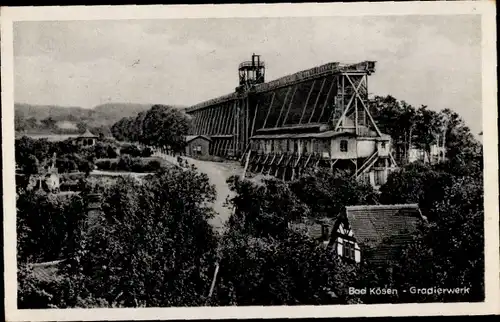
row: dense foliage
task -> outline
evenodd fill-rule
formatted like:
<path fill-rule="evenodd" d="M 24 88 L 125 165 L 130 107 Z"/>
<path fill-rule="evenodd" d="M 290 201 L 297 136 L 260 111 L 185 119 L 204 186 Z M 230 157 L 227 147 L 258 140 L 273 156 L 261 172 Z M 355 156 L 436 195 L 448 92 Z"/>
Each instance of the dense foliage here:
<path fill-rule="evenodd" d="M 429 156 L 432 144 L 444 145 L 446 149 L 446 156 L 451 159 L 456 159 L 459 155 L 470 152 L 462 150 L 465 147 L 476 149 L 478 144 L 463 120 L 457 113 L 447 109 L 436 111 L 430 110 L 427 106 L 423 106 L 416 108 L 403 101 L 399 101 L 390 95 L 385 97 L 375 96 L 370 103 L 370 107 L 375 121 L 381 132 L 388 134 L 392 137 L 393 142 L 393 146 L 400 156 L 398 159 L 403 163 L 408 162 L 410 148 L 415 147 L 423 150 Z"/>
<path fill-rule="evenodd" d="M 153 159 L 133 158 L 126 154 L 121 156 L 117 159 L 110 159 L 100 160 L 96 161 L 96 166 L 99 170 L 108 171 L 112 171 L 135 172 L 139 173 L 154 172 L 160 170 L 163 166 L 160 160 Z"/>
<path fill-rule="evenodd" d="M 21 262 L 41 262 L 59 260 L 64 253 L 69 244 L 70 232 L 78 228 L 79 223 L 85 216 L 83 202 L 81 198 L 77 194 L 63 195 L 48 194 L 42 191 L 24 191 L 18 194 L 17 204 L 17 214 L 18 260 Z"/>
<path fill-rule="evenodd" d="M 311 173 L 301 177 L 290 184 L 290 188 L 303 203 L 307 204 L 311 211 L 311 215 L 315 217 L 335 217 L 342 211 L 344 207 L 349 205 L 374 204 L 376 199 L 376 194 L 371 185 L 365 184 L 350 177 L 332 172 L 326 169 L 322 169 L 314 173 Z"/>
<path fill-rule="evenodd" d="M 184 144 L 184 137 L 188 132 L 190 125 L 190 117 L 181 110 L 177 108 L 163 105 L 154 105 L 146 112 L 139 113 L 136 117 L 127 117 L 123 118 L 112 126 L 111 130 L 114 137 L 121 141 L 139 142 L 151 146 L 167 146 L 175 150 L 179 150 L 183 148 Z"/>
<path fill-rule="evenodd" d="M 45 139 L 33 139 L 26 136 L 15 140 L 15 152 L 16 164 L 22 174 L 37 174 L 42 172 L 52 165 L 54 161 L 57 169 L 61 173 L 74 171 L 89 172 L 93 169 L 96 158 L 114 158 L 117 156 L 116 145 L 110 142 L 99 142 L 95 145 L 91 147 L 83 147 L 76 145 L 70 140 L 52 142 Z"/>

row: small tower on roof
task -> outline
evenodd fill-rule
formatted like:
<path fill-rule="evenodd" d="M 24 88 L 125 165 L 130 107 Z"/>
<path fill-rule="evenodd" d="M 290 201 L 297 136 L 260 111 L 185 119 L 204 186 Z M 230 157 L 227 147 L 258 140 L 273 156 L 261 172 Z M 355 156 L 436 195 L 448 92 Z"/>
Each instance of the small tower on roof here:
<path fill-rule="evenodd" d="M 246 88 L 250 88 L 252 85 L 264 83 L 265 81 L 265 65 L 264 61 L 261 61 L 260 56 L 254 53 L 251 60 L 240 63 L 238 70 L 239 72 L 239 83 L 240 87 Z"/>

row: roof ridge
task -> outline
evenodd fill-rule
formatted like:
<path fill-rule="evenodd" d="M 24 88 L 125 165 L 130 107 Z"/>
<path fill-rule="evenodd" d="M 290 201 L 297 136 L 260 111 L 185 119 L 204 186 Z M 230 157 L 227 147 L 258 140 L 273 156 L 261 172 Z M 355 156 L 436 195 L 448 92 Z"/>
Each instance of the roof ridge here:
<path fill-rule="evenodd" d="M 404 208 L 419 209 L 419 207 L 417 203 L 409 203 L 407 204 L 388 204 L 368 205 L 361 205 L 345 206 L 346 210 L 353 210 L 372 209 L 402 209 Z"/>

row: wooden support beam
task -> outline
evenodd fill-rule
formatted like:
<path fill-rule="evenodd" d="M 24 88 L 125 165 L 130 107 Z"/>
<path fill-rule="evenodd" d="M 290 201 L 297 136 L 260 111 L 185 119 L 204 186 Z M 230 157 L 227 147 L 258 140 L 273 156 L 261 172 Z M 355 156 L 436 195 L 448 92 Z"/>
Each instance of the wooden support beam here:
<path fill-rule="evenodd" d="M 330 166 L 331 170 L 333 170 L 333 166 L 337 163 L 339 159 L 335 159 L 335 161 L 334 159 L 332 163 L 332 160 Z"/>
<path fill-rule="evenodd" d="M 294 86 L 294 89 L 288 105 L 288 108 L 285 115 L 283 119 L 282 125 L 284 126 L 288 117 L 291 106 L 293 102 L 294 97 L 296 93 L 297 89 L 298 85 Z"/>
<path fill-rule="evenodd" d="M 354 105 L 355 111 L 355 134 L 358 135 L 358 99 L 355 99 L 355 107 Z"/>
<path fill-rule="evenodd" d="M 328 101 L 330 97 L 331 92 L 335 83 L 335 79 L 332 79 L 332 82 L 330 87 L 327 93 L 327 95 L 324 103 L 322 109 L 321 113 L 318 119 L 318 121 L 319 123 L 324 113 L 325 109 L 328 104 Z"/>
<path fill-rule="evenodd" d="M 314 104 L 312 112 L 309 118 L 308 123 L 310 123 L 314 115 L 316 107 L 320 97 L 323 90 L 324 85 L 326 81 L 326 76 L 323 80 L 322 84 L 320 88 L 320 90 Z"/>
<path fill-rule="evenodd" d="M 299 153 L 297 160 L 294 165 L 293 167 L 295 168 L 295 166 L 296 168 L 301 159 L 301 155 Z"/>
<path fill-rule="evenodd" d="M 215 142 L 214 151 L 214 155 L 219 156 L 220 154 L 220 146 L 221 142 L 220 140 L 216 140 Z"/>
<path fill-rule="evenodd" d="M 240 118 L 240 102 L 239 100 L 235 100 L 234 105 L 235 112 L 234 127 L 235 136 L 233 139 L 234 143 L 233 152 L 233 156 L 236 156 L 240 148 L 240 126 L 239 122 Z"/>
<path fill-rule="evenodd" d="M 368 109 L 360 95 L 358 91 L 358 90 L 362 83 L 362 80 L 356 88 L 347 74 L 347 78 L 352 85 L 354 89 L 355 93 L 355 97 L 356 96 L 360 98 L 360 101 L 363 106 L 366 113 L 367 114 L 368 114 L 370 120 L 376 131 L 379 136 L 383 136 L 382 135 L 379 129 L 371 115 L 371 114 Z"/>
<path fill-rule="evenodd" d="M 274 161 L 276 158 L 277 154 L 273 153 L 273 157 L 269 165 L 273 165 Z"/>
<path fill-rule="evenodd" d="M 217 108 L 217 122 L 215 134 L 222 134 L 221 128 L 222 120 L 222 110 L 223 110 L 222 106 L 219 105 Z"/>
<path fill-rule="evenodd" d="M 228 134 L 228 123 L 230 120 L 230 114 L 231 110 L 228 103 L 224 107 L 225 110 L 224 111 L 223 117 L 224 121 L 223 125 L 222 132 L 224 135 Z"/>
<path fill-rule="evenodd" d="M 318 156 L 317 160 L 314 166 L 316 168 L 317 168 L 321 159 L 321 156 Z"/>
<path fill-rule="evenodd" d="M 204 135 L 208 134 L 209 117 L 209 113 L 207 112 L 209 112 L 206 108 L 204 111 L 204 121 L 205 119 L 204 124 L 203 131 L 202 131 Z"/>
<path fill-rule="evenodd" d="M 301 117 L 299 121 L 299 124 L 302 124 L 302 120 L 304 116 L 305 112 L 307 108 L 308 103 L 312 92 L 316 82 L 316 80 L 313 80 L 312 85 L 310 89 L 307 97 L 303 108 Z"/>
<path fill-rule="evenodd" d="M 205 112 L 205 124 L 203 133 L 206 135 L 208 135 L 209 124 L 210 120 L 209 113 L 210 115 L 210 109 L 206 109 L 204 110 Z"/>
<path fill-rule="evenodd" d="M 200 129 L 199 133 L 196 134 L 205 134 L 203 133 L 205 121 L 205 110 L 203 110 L 199 112 L 200 116 Z"/>
<path fill-rule="evenodd" d="M 218 106 L 214 106 L 212 110 L 212 115 L 211 126 L 210 135 L 215 135 L 217 130 L 217 125 L 218 121 L 217 114 L 218 110 Z"/>
<path fill-rule="evenodd" d="M 229 149 L 231 141 L 232 140 L 225 139 L 224 145 L 224 149 L 223 153 L 225 157 L 226 156 L 229 154 Z"/>
<path fill-rule="evenodd" d="M 309 155 L 305 164 L 304 163 L 304 168 L 306 168 L 312 156 L 312 154 L 309 154 Z"/>
<path fill-rule="evenodd" d="M 276 177 L 278 177 L 279 169 L 280 169 L 279 166 L 276 166 L 276 170 L 274 174 L 274 177 L 278 178 Z"/>
<path fill-rule="evenodd" d="M 287 101 L 287 99 L 292 88 L 293 87 L 288 87 L 288 89 L 284 100 L 280 109 L 280 113 L 278 119 L 277 119 L 275 127 L 278 127 L 279 122 L 281 118 L 283 111 L 283 109 Z"/>
<path fill-rule="evenodd" d="M 218 115 L 219 109 L 218 111 L 218 106 L 214 106 L 213 109 L 213 117 L 212 124 L 211 128 L 212 128 L 210 135 L 216 135 L 218 130 L 217 125 L 218 127 L 219 120 Z"/>
<path fill-rule="evenodd" d="M 231 110 L 228 104 L 227 106 L 226 104 L 225 109 L 224 117 L 223 134 L 225 135 L 229 134 L 228 131 L 228 124 L 230 120 L 230 116 Z"/>
<path fill-rule="evenodd" d="M 213 122 L 213 118 L 212 116 L 214 109 L 211 107 L 210 107 L 207 112 L 207 118 L 208 118 L 206 134 L 209 135 L 211 135 L 212 126 Z"/>
<path fill-rule="evenodd" d="M 244 135 L 243 140 L 245 147 L 248 143 L 249 145 L 249 133 L 248 135 L 249 127 L 249 97 L 247 96 L 245 100 L 244 113 Z"/>
<path fill-rule="evenodd" d="M 192 125 L 193 125 L 193 126 L 192 130 L 194 135 L 195 134 L 198 133 L 198 127 L 199 117 L 195 114 L 197 113 L 194 113 L 190 115 L 194 118 Z"/>
<path fill-rule="evenodd" d="M 269 104 L 265 120 L 264 121 L 262 128 L 265 128 L 266 127 L 268 118 L 274 102 L 274 99 L 276 94 L 277 93 L 273 92 L 270 105 Z"/>
<path fill-rule="evenodd" d="M 335 125 L 334 131 L 337 131 L 339 127 L 346 115 L 348 111 L 349 111 L 353 101 L 356 96 L 355 92 L 351 97 L 348 104 L 345 107 L 343 112 L 342 115 L 337 122 L 336 127 Z M 345 89 L 344 85 L 343 88 L 342 95 L 344 96 Z M 345 79 L 343 76 L 343 83 L 345 83 L 344 80 Z M 353 84 L 353 89 L 356 90 L 354 86 Z M 346 74 L 345 76 L 347 76 Z M 358 85 L 359 87 L 359 84 Z"/>
<path fill-rule="evenodd" d="M 199 112 L 200 121 L 199 132 L 195 134 L 203 134 L 203 132 L 205 121 L 205 115 L 204 110 L 203 110 Z"/>
<path fill-rule="evenodd" d="M 259 107 L 259 103 L 256 104 L 256 105 L 254 114 L 251 126 L 251 129 L 249 135 L 251 137 L 253 136 L 254 132 L 256 118 L 258 111 Z"/>
<path fill-rule="evenodd" d="M 226 133 L 234 135 L 234 130 L 233 126 L 234 118 L 234 112 L 233 106 L 230 106 L 228 116 L 228 122 L 227 126 Z"/>
<path fill-rule="evenodd" d="M 252 151 L 250 150 L 247 155 L 245 164 L 241 178 L 245 178 L 246 173 L 248 168 L 249 163 L 251 154 Z"/>
<path fill-rule="evenodd" d="M 283 152 L 281 155 L 281 157 L 278 162 L 277 165 L 280 165 L 285 155 Z"/>

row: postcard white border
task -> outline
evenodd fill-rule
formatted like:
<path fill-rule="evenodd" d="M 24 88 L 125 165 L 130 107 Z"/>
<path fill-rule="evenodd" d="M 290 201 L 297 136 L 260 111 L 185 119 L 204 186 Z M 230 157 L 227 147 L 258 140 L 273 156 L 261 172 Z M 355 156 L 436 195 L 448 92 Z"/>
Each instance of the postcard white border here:
<path fill-rule="evenodd" d="M 27 7 L 2 7 L 0 12 L 1 22 L 1 37 L 2 138 L 3 176 L 5 292 L 6 321 L 132 320 L 173 319 L 215 319 L 238 318 L 320 317 L 456 315 L 492 314 L 500 312 L 499 254 L 498 187 L 498 161 L 496 49 L 495 3 L 491 1 L 463 1 L 451 2 L 441 1 L 437 2 L 369 3 L 293 4 L 212 5 L 168 6 L 121 6 Z M 482 16 L 482 37 L 483 137 L 485 164 L 484 174 L 485 190 L 485 256 L 486 300 L 482 303 L 459 303 L 350 305 L 270 307 L 225 307 L 118 309 L 71 309 L 17 310 L 16 278 L 15 189 L 14 148 L 13 29 L 13 21 L 154 19 L 254 17 L 353 16 L 371 15 L 376 16 L 403 15 L 458 15 L 462 14 L 477 14 Z"/>

